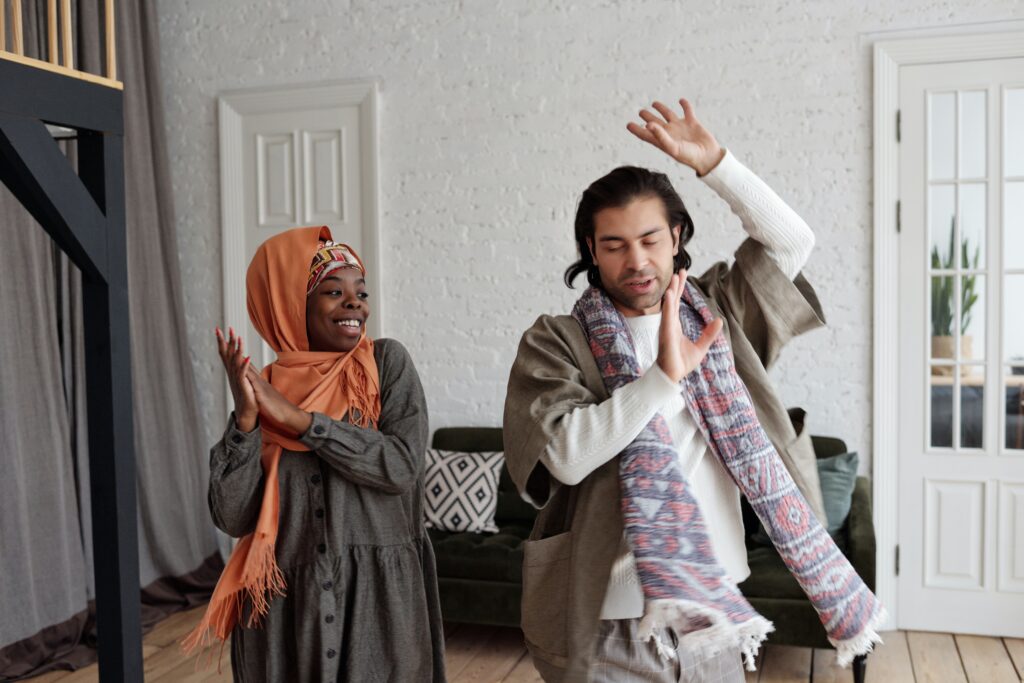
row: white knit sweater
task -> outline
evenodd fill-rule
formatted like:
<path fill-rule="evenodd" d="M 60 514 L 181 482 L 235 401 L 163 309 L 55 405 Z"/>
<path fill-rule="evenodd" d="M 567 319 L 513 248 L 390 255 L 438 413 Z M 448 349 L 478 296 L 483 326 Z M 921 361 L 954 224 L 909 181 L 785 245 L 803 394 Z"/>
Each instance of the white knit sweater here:
<path fill-rule="evenodd" d="M 683 473 L 687 476 L 705 520 L 716 559 L 737 583 L 749 576 L 743 533 L 739 490 L 717 458 L 708 456 L 708 446 L 686 407 L 679 388 L 656 364 L 661 313 L 627 318 L 640 366 L 645 372 L 641 378 L 613 392 L 608 401 L 579 408 L 564 416 L 541 458 L 554 478 L 573 486 L 624 449 L 658 412 L 667 420 Z M 720 195 L 738 216 L 748 234 L 764 245 L 767 253 L 790 279 L 794 279 L 808 259 L 815 237 L 805 222 L 762 181 L 727 151 L 721 162 L 702 179 Z M 601 614 L 602 619 L 640 618 L 643 614 L 643 599 L 632 554 L 624 536 L 614 565 Z"/>

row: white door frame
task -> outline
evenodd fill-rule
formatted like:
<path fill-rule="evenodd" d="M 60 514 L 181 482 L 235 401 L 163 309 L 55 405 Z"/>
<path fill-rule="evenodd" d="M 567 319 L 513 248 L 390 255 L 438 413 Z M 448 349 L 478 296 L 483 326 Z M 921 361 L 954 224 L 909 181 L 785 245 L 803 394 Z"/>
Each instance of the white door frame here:
<path fill-rule="evenodd" d="M 899 199 L 899 151 L 897 137 L 897 114 L 899 106 L 899 68 L 906 65 L 1024 57 L 1024 31 L 1002 31 L 988 33 L 943 35 L 879 41 L 874 44 L 874 195 L 873 394 L 873 505 L 876 536 L 876 592 L 889 611 L 890 619 L 885 629 L 896 628 L 899 622 L 897 611 L 896 547 L 898 542 L 898 350 L 898 283 L 899 243 L 897 229 L 897 203 Z"/>
<path fill-rule="evenodd" d="M 224 322 L 243 329 L 248 316 L 245 304 L 245 282 L 236 275 L 246 271 L 245 255 L 242 250 L 223 248 L 224 244 L 245 244 L 242 153 L 243 133 L 242 124 L 244 115 L 280 112 L 302 109 L 358 106 L 361 153 L 361 200 L 362 234 L 360 256 L 367 268 L 367 287 L 374 295 L 374 310 L 367 326 L 367 333 L 374 338 L 382 337 L 383 304 L 385 300 L 380 256 L 377 109 L 377 85 L 373 80 L 323 82 L 296 86 L 273 86 L 227 91 L 218 96 L 222 240 L 222 254 L 224 307 Z"/>

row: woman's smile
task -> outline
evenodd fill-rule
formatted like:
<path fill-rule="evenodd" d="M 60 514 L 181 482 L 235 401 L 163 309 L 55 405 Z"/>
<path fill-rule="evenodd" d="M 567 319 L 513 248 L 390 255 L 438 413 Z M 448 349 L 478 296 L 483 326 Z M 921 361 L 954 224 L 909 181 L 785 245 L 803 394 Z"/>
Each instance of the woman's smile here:
<path fill-rule="evenodd" d="M 331 322 L 337 327 L 339 333 L 346 336 L 357 337 L 361 335 L 364 324 L 364 322 L 361 318 L 350 317 L 335 319 Z"/>

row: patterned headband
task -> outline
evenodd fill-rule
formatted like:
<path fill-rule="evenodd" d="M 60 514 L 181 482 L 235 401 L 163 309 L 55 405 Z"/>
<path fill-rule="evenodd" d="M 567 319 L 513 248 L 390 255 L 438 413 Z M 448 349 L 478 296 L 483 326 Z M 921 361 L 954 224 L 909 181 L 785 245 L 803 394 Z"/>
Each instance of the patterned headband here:
<path fill-rule="evenodd" d="M 358 268 L 364 276 L 366 271 L 361 260 L 352 248 L 347 245 L 326 240 L 322 242 L 314 256 L 310 268 L 309 277 L 307 283 L 307 296 L 333 271 L 342 268 L 351 267 Z"/>

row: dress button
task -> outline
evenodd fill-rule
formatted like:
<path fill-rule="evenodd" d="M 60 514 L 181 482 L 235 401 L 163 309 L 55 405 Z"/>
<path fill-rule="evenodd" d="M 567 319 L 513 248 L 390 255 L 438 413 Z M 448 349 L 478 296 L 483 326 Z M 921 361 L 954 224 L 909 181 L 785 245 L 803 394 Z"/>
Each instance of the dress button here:
<path fill-rule="evenodd" d="M 315 516 L 322 519 L 324 517 L 325 513 L 324 509 L 320 508 L 315 510 Z"/>
<path fill-rule="evenodd" d="M 327 615 L 325 618 L 325 622 L 329 624 L 334 622 L 334 615 Z"/>
<path fill-rule="evenodd" d="M 326 552 L 327 547 L 326 545 L 321 543 L 317 547 L 318 552 L 322 554 Z"/>
<path fill-rule="evenodd" d="M 329 591 L 333 586 L 333 583 L 330 581 L 327 581 L 323 582 L 322 586 L 325 591 Z"/>
<path fill-rule="evenodd" d="M 328 649 L 326 652 L 326 656 L 329 658 L 333 658 L 336 654 L 335 650 L 333 649 Z"/>
<path fill-rule="evenodd" d="M 238 444 L 242 442 L 242 438 L 240 435 L 236 434 L 231 437 L 231 441 L 236 444 Z"/>
<path fill-rule="evenodd" d="M 322 435 L 325 431 L 324 427 L 320 425 L 316 425 L 313 429 L 313 432 L 318 435 Z"/>
<path fill-rule="evenodd" d="M 319 484 L 321 480 L 321 476 L 318 474 L 313 474 L 310 479 L 313 484 Z"/>

